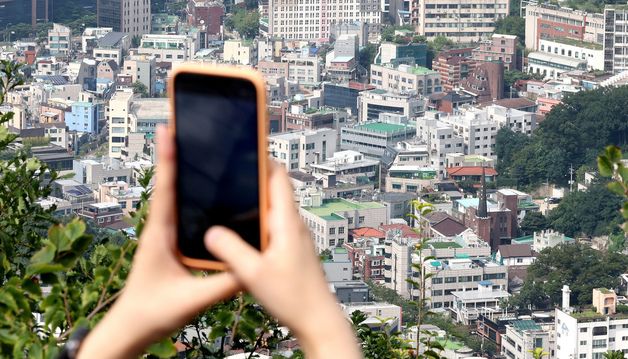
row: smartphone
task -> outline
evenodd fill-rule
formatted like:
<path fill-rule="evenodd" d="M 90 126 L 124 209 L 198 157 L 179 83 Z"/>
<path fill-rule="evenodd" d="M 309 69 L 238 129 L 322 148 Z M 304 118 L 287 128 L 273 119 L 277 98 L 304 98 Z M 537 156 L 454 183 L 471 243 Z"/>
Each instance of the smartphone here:
<path fill-rule="evenodd" d="M 205 249 L 204 235 L 211 226 L 220 225 L 232 229 L 253 247 L 263 251 L 267 243 L 265 220 L 267 209 L 267 164 L 265 84 L 262 76 L 255 70 L 225 66 L 188 64 L 179 66 L 174 72 L 169 84 L 173 113 L 170 125 L 175 134 L 176 160 L 177 250 L 182 263 L 190 267 L 209 270 L 224 270 L 226 266 Z"/>

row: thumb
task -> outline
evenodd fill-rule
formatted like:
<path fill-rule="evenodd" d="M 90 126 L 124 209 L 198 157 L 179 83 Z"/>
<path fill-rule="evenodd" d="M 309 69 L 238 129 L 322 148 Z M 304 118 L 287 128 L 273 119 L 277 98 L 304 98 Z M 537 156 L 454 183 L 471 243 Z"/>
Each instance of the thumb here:
<path fill-rule="evenodd" d="M 219 259 L 225 262 L 230 270 L 246 285 L 252 283 L 261 265 L 262 258 L 260 253 L 254 248 L 246 242 L 236 233 L 230 229 L 220 226 L 214 226 L 209 229 L 205 236 L 205 245 L 208 250 Z"/>

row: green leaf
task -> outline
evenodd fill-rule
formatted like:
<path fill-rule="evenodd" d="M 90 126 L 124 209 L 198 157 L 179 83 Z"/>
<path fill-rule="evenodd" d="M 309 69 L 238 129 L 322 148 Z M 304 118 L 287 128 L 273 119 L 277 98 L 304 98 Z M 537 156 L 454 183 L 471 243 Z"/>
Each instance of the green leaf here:
<path fill-rule="evenodd" d="M 5 305 L 11 310 L 15 312 L 19 311 L 18 310 L 18 307 L 16 301 L 10 293 L 6 291 L 1 291 L 0 294 L 0 303 Z"/>
<path fill-rule="evenodd" d="M 71 246 L 71 243 L 65 232 L 63 227 L 59 225 L 55 225 L 49 229 L 48 233 L 48 237 L 49 241 L 55 245 L 59 252 L 61 252 L 69 250 Z"/>
<path fill-rule="evenodd" d="M 618 172 L 624 183 L 628 183 L 628 167 L 626 167 L 620 164 L 618 168 Z"/>
<path fill-rule="evenodd" d="M 28 279 L 24 279 L 21 285 L 22 287 L 26 292 L 31 294 L 35 296 L 41 296 L 42 292 L 41 291 L 41 287 L 37 284 L 31 279 L 27 278 Z"/>
<path fill-rule="evenodd" d="M 13 334 L 10 330 L 6 329 L 0 329 L 0 343 L 4 343 L 7 344 L 12 345 L 16 344 L 19 338 L 17 335 Z"/>
<path fill-rule="evenodd" d="M 29 349 L 28 356 L 30 358 L 39 359 L 43 359 L 43 350 L 42 345 L 38 342 L 36 341 L 31 345 Z"/>
<path fill-rule="evenodd" d="M 66 269 L 63 265 L 59 264 L 41 263 L 31 264 L 27 269 L 27 276 L 32 276 L 37 274 L 52 273 L 62 271 Z"/>
<path fill-rule="evenodd" d="M 43 264 L 52 262 L 55 256 L 57 246 L 50 242 L 47 242 L 31 259 L 31 264 Z"/>
<path fill-rule="evenodd" d="M 175 356 L 177 352 L 176 348 L 170 337 L 159 342 L 153 344 L 148 347 L 147 352 L 152 355 L 154 355 L 160 358 L 169 358 Z"/>
<path fill-rule="evenodd" d="M 29 158 L 26 163 L 26 170 L 34 172 L 40 169 L 41 165 L 41 163 L 37 158 L 33 157 L 34 158 Z"/>
<path fill-rule="evenodd" d="M 612 192 L 618 195 L 623 196 L 625 195 L 624 188 L 622 184 L 618 182 L 611 182 L 607 184 L 607 188 Z"/>
<path fill-rule="evenodd" d="M 608 177 L 612 176 L 613 172 L 613 166 L 609 159 L 605 156 L 598 156 L 597 163 L 598 161 L 598 168 L 602 176 Z"/>
<path fill-rule="evenodd" d="M 606 156 L 611 163 L 618 163 L 622 158 L 622 154 L 620 148 L 616 146 L 608 146 L 606 149 Z"/>
<path fill-rule="evenodd" d="M 85 223 L 80 220 L 76 219 L 67 224 L 65 228 L 65 233 L 68 238 L 73 242 L 79 238 L 85 233 L 86 227 Z"/>

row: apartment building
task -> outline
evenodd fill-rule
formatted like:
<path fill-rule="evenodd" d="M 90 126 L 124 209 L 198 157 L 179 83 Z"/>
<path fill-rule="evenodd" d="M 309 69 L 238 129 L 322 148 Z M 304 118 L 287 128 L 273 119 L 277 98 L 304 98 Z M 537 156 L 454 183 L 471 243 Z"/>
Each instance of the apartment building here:
<path fill-rule="evenodd" d="M 425 167 L 413 165 L 393 165 L 388 169 L 385 181 L 386 185 L 386 192 L 420 192 L 423 188 L 432 186 L 437 179 L 438 178 L 436 170 L 429 167 Z"/>
<path fill-rule="evenodd" d="M 51 55 L 60 56 L 69 56 L 72 50 L 71 30 L 70 28 L 60 24 L 54 23 L 52 29 L 48 30 L 48 42 L 46 47 L 49 51 Z"/>
<path fill-rule="evenodd" d="M 375 159 L 379 159 L 384 153 L 387 146 L 392 145 L 399 141 L 408 140 L 412 138 L 416 135 L 416 130 L 415 126 L 378 122 L 370 122 L 350 127 L 345 127 L 341 128 L 340 140 L 340 146 L 342 150 L 351 150 L 361 152 L 366 156 Z"/>
<path fill-rule="evenodd" d="M 511 71 L 514 70 L 521 70 L 521 62 L 519 59 L 517 51 L 518 37 L 513 35 L 493 34 L 490 39 L 487 39 L 480 42 L 479 46 L 472 51 L 472 58 L 477 61 L 486 62 L 500 61 L 504 63 L 504 68 Z"/>
<path fill-rule="evenodd" d="M 268 23 L 269 27 L 268 32 L 270 37 L 284 38 L 288 40 L 329 41 L 331 32 L 331 28 L 334 24 L 351 23 L 358 21 L 369 24 L 369 31 L 378 33 L 382 15 L 379 0 L 297 0 L 269 0 L 268 7 L 269 19 Z"/>
<path fill-rule="evenodd" d="M 428 67 L 428 62 L 429 58 L 428 53 L 428 47 L 426 43 L 417 43 L 401 44 L 384 42 L 380 46 L 380 51 L 374 61 L 377 64 L 400 63 L 406 63 L 422 67 Z"/>
<path fill-rule="evenodd" d="M 189 1 L 186 10 L 187 20 L 188 24 L 195 26 L 204 26 L 208 35 L 218 35 L 221 31 L 222 19 L 225 14 L 225 6 L 223 1 L 215 0 L 192 0 L 194 1 Z"/>
<path fill-rule="evenodd" d="M 379 161 L 366 158 L 362 153 L 348 150 L 349 151 L 337 151 L 324 162 L 311 164 L 312 174 L 318 179 L 322 179 L 324 188 L 331 187 L 345 183 L 362 183 L 367 181 L 372 183 L 379 178 L 380 165 Z"/>
<path fill-rule="evenodd" d="M 151 31 L 151 0 L 97 0 L 97 27 L 112 27 L 113 31 L 122 32 L 131 36 L 140 36 L 147 34 Z"/>
<path fill-rule="evenodd" d="M 414 94 L 396 94 L 380 89 L 360 92 L 358 99 L 358 117 L 360 122 L 378 121 L 380 114 L 385 113 L 400 114 L 411 120 L 423 114 L 425 110 L 426 102 L 423 98 Z"/>
<path fill-rule="evenodd" d="M 74 180 L 91 188 L 96 189 L 99 184 L 106 182 L 122 181 L 128 183 L 131 181 L 132 169 L 120 165 L 119 161 L 113 161 L 110 163 L 106 163 L 88 159 L 86 160 L 74 160 L 72 170 L 74 174 Z"/>
<path fill-rule="evenodd" d="M 91 50 L 97 46 L 97 41 L 104 36 L 109 33 L 113 31 L 113 28 L 109 27 L 101 27 L 103 28 L 98 27 L 94 28 L 88 27 L 83 32 L 81 38 L 81 53 L 91 53 Z"/>
<path fill-rule="evenodd" d="M 551 359 L 556 358 L 555 353 L 555 332 L 554 323 L 538 323 L 531 319 L 511 320 L 506 326 L 505 334 L 501 334 L 501 354 L 510 359 L 533 359 L 532 351 L 536 348 L 542 348 L 544 352 L 548 353 L 546 358 Z"/>
<path fill-rule="evenodd" d="M 281 63 L 288 63 L 288 79 L 291 81 L 298 82 L 302 84 L 318 84 L 321 80 L 322 67 L 317 57 L 301 54 L 289 53 L 281 57 Z"/>
<path fill-rule="evenodd" d="M 580 62 L 586 62 L 586 69 L 590 71 L 593 70 L 604 70 L 604 52 L 602 44 L 591 42 L 587 42 L 565 38 L 553 38 L 551 39 L 541 39 L 539 42 L 539 51 L 543 53 L 551 54 L 557 58 L 566 57 L 578 60 L 577 64 Z"/>
<path fill-rule="evenodd" d="M 547 3 L 533 2 L 529 2 L 523 9 L 525 12 L 525 47 L 536 51 L 540 49 L 540 39 L 567 38 L 581 41 L 592 42 L 602 44 L 604 39 L 604 16 L 601 14 L 590 13 Z"/>
<path fill-rule="evenodd" d="M 98 196 L 99 202 L 118 203 L 124 215 L 129 215 L 129 213 L 136 210 L 141 199 L 141 195 L 144 190 L 141 186 L 130 187 L 127 182 L 119 181 L 107 182 L 100 185 L 98 189 L 99 197 Z"/>
<path fill-rule="evenodd" d="M 604 16 L 604 26 L 604 71 L 611 72 L 615 74 L 628 70 L 628 7 L 625 5 L 617 5 L 611 6 L 609 5 L 605 7 Z"/>
<path fill-rule="evenodd" d="M 386 207 L 382 204 L 375 202 L 360 202 L 342 199 L 321 200 L 319 196 L 310 206 L 300 207 L 299 212 L 305 223 L 309 227 L 312 239 L 318 252 L 348 243 L 348 236 L 349 230 L 361 227 L 377 227 L 388 222 Z"/>
<path fill-rule="evenodd" d="M 86 132 L 95 134 L 99 132 L 98 125 L 98 117 L 99 105 L 92 102 L 73 102 L 71 111 L 65 113 L 65 122 L 69 130 L 84 133 Z"/>
<path fill-rule="evenodd" d="M 257 58 L 257 47 L 253 40 L 228 40 L 224 42 L 223 53 L 223 61 L 231 64 L 248 65 L 255 65 Z"/>
<path fill-rule="evenodd" d="M 417 138 L 427 144 L 430 154 L 429 159 L 431 167 L 437 170 L 440 179 L 445 179 L 445 158 L 447 154 L 464 152 L 465 146 L 463 137 L 456 132 L 452 126 L 440 120 L 440 113 L 428 112 L 425 116 L 417 120 Z"/>
<path fill-rule="evenodd" d="M 289 171 L 291 171 L 308 168 L 310 164 L 324 163 L 336 153 L 337 131 L 333 129 L 325 128 L 315 130 L 306 130 L 294 132 L 275 134 L 269 136 L 269 150 L 271 157 L 284 166 Z"/>
<path fill-rule="evenodd" d="M 617 295 L 614 291 L 603 288 L 593 289 L 593 297 L 590 309 L 575 310 L 569 306 L 569 299 L 570 291 L 568 286 L 563 286 L 563 307 L 555 309 L 556 346 L 555 348 L 556 358 L 592 358 L 599 359 L 603 358 L 603 354 L 609 350 L 618 350 L 628 354 L 628 315 L 617 312 Z"/>
<path fill-rule="evenodd" d="M 129 113 L 130 105 L 134 95 L 131 89 L 125 89 L 120 91 L 116 91 L 111 98 L 106 113 L 107 121 L 109 128 L 109 157 L 114 158 L 120 158 L 122 155 L 122 150 L 125 145 L 125 140 L 129 133 L 130 125 Z"/>
<path fill-rule="evenodd" d="M 85 205 L 79 212 L 79 216 L 93 221 L 99 227 L 106 227 L 115 225 L 121 222 L 123 218 L 123 213 L 120 204 L 112 202 L 103 202 L 99 203 L 93 203 Z"/>
<path fill-rule="evenodd" d="M 456 298 L 454 294 L 456 291 L 460 298 L 465 297 L 458 294 L 462 291 L 469 292 L 478 292 L 481 285 L 490 287 L 490 290 L 506 290 L 508 283 L 508 267 L 494 262 L 488 257 L 470 257 L 468 258 L 455 258 L 431 261 L 425 264 L 426 273 L 430 273 L 434 275 L 426 282 L 426 295 L 431 298 L 430 305 L 431 308 L 447 308 L 452 307 Z M 490 284 L 486 283 L 490 280 Z"/>
<path fill-rule="evenodd" d="M 503 302 L 511 296 L 506 289 L 499 286 L 494 286 L 492 280 L 484 280 L 479 282 L 476 290 L 465 290 L 452 292 L 454 299 L 452 309 L 456 321 L 464 325 L 475 325 L 476 321 L 480 319 L 480 314 L 484 314 L 493 313 L 501 310 L 500 308 Z"/>
<path fill-rule="evenodd" d="M 138 50 L 138 54 L 143 55 L 154 56 L 157 62 L 183 62 L 191 60 L 199 47 L 199 40 L 196 32 L 186 35 L 169 35 L 147 34 L 143 35 Z"/>
<path fill-rule="evenodd" d="M 385 90 L 394 93 L 409 93 L 427 96 L 435 92 L 441 92 L 440 73 L 421 66 L 401 64 L 396 65 L 390 64 L 380 65 L 372 64 L 370 68 L 371 75 L 369 83 L 379 89 Z"/>
<path fill-rule="evenodd" d="M 466 43 L 477 42 L 484 38 L 490 37 L 495 29 L 495 22 L 509 14 L 509 0 L 478 0 L 471 2 L 448 0 L 426 0 L 424 1 L 414 1 L 410 2 L 411 22 L 416 28 L 416 32 L 431 39 L 437 36 L 445 36 L 458 43 Z"/>
<path fill-rule="evenodd" d="M 471 58 L 472 54 L 473 48 L 465 48 L 461 49 L 456 49 L 441 51 L 432 62 L 432 69 L 440 73 L 443 91 L 448 92 L 460 87 L 461 81 L 464 79 L 475 69 L 476 61 Z"/>
<path fill-rule="evenodd" d="M 156 91 L 156 58 L 150 55 L 145 55 L 135 54 L 127 57 L 122 68 L 120 73 L 123 74 L 130 75 L 132 83 L 139 82 L 145 85 L 150 96 L 154 95 Z"/>

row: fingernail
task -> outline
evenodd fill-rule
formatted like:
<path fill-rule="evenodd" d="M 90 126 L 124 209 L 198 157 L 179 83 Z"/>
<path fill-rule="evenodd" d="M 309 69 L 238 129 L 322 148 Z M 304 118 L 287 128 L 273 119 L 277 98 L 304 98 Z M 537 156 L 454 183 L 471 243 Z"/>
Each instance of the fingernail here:
<path fill-rule="evenodd" d="M 206 232 L 205 239 L 205 243 L 208 247 L 212 242 L 219 238 L 223 235 L 224 231 L 220 226 L 213 226 Z"/>

